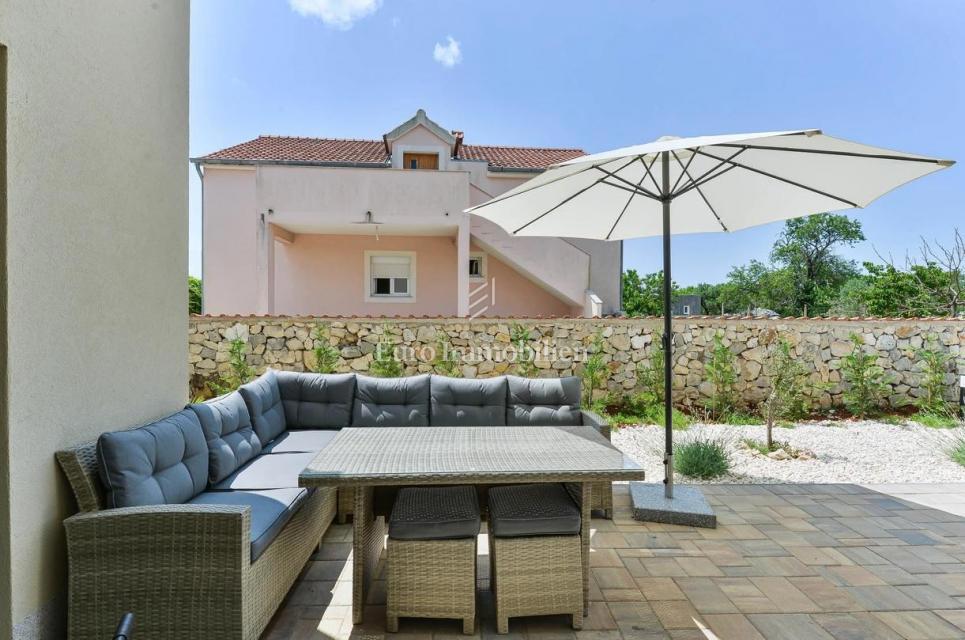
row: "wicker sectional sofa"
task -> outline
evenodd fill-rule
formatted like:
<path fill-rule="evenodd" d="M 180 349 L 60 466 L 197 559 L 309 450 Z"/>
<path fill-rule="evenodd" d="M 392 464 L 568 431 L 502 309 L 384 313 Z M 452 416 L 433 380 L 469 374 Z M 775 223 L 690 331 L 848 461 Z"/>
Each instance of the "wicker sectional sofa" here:
<path fill-rule="evenodd" d="M 591 424 L 608 437 L 610 431 L 601 418 L 579 408 L 580 382 L 577 378 L 531 379 L 510 376 L 473 380 L 424 375 L 389 380 L 351 374 L 317 374 L 268 370 L 263 376 L 220 398 L 191 406 L 157 422 L 124 431 L 101 434 L 99 439 L 57 452 L 57 458 L 71 485 L 81 512 L 65 520 L 69 565 L 69 631 L 71 639 L 106 638 L 124 611 L 136 613 L 138 640 L 170 638 L 255 639 L 261 634 L 339 510 L 342 520 L 350 513 L 351 495 L 337 496 L 334 489 L 299 489 L 298 474 L 343 427 L 532 425 L 538 426 Z M 613 502 L 609 485 L 594 490 L 594 508 L 609 512 Z"/>

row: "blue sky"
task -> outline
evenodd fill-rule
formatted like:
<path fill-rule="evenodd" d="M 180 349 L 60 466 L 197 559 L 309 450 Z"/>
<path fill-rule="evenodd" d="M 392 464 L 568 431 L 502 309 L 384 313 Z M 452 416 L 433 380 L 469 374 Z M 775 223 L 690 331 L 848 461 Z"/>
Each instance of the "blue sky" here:
<path fill-rule="evenodd" d="M 809 128 L 879 146 L 965 161 L 965 3 L 956 1 L 754 2 L 462 2 L 419 0 L 200 0 L 192 3 L 190 151 L 193 157 L 263 134 L 377 138 L 422 108 L 443 127 L 464 130 L 466 143 L 578 147 L 590 152 L 649 141 L 663 135 L 692 135 Z M 875 249 L 901 259 L 921 235 L 942 240 L 956 225 L 965 228 L 965 165 L 961 165 L 911 184 L 854 213 L 863 223 L 868 241 L 848 253 L 857 260 L 874 259 Z M 767 256 L 780 224 L 733 233 L 675 237 L 674 278 L 681 284 L 722 280 L 732 265 Z M 658 239 L 627 241 L 624 266 L 647 272 L 661 268 Z M 200 183 L 191 170 L 191 274 L 200 274 Z"/>

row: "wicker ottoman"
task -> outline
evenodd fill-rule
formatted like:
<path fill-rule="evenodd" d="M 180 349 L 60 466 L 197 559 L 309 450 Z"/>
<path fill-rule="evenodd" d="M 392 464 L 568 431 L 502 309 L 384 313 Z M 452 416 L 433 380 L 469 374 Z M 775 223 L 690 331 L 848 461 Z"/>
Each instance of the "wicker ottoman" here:
<path fill-rule="evenodd" d="M 390 516 L 386 556 L 387 570 L 387 588 L 386 627 L 389 632 L 397 632 L 399 617 L 440 618 L 462 619 L 464 634 L 473 634 L 475 625 L 476 573 L 476 546 L 480 525 L 480 513 L 476 490 L 471 486 L 451 487 L 415 487 L 400 490 Z"/>
<path fill-rule="evenodd" d="M 583 598 L 581 527 L 580 510 L 561 484 L 533 484 L 491 488 L 488 496 L 491 564 L 491 584 L 494 591 L 498 633 L 508 633 L 508 621 L 510 617 L 555 614 L 571 614 L 573 629 L 582 629 L 584 603 Z"/>

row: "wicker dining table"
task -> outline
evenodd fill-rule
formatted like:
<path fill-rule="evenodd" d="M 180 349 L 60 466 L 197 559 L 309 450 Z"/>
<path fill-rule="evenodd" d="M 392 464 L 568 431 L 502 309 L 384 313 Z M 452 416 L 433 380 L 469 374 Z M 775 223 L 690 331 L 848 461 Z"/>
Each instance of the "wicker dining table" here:
<path fill-rule="evenodd" d="M 583 600 L 586 610 L 589 581 L 590 501 L 592 483 L 644 479 L 644 470 L 590 426 L 533 427 L 479 426 L 435 427 L 389 427 L 344 428 L 298 476 L 301 487 L 334 487 L 354 489 L 355 501 L 353 516 L 353 622 L 361 624 L 367 588 L 374 575 L 385 545 L 386 517 L 373 513 L 374 488 L 422 485 L 486 485 L 514 483 L 566 483 L 581 506 L 582 528 Z"/>

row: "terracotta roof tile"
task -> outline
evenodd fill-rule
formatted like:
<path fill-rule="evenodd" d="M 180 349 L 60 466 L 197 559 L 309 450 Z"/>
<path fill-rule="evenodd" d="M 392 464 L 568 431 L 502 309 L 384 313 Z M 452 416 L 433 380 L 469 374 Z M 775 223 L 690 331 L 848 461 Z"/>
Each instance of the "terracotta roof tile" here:
<path fill-rule="evenodd" d="M 382 140 L 335 139 L 280 136 L 260 136 L 254 139 L 202 156 L 197 160 L 248 161 L 278 161 L 287 162 L 369 164 L 388 166 L 390 161 Z M 493 169 L 543 169 L 553 164 L 584 155 L 584 151 L 577 149 L 568 149 L 474 145 L 460 145 L 458 159 L 487 161 Z"/>

